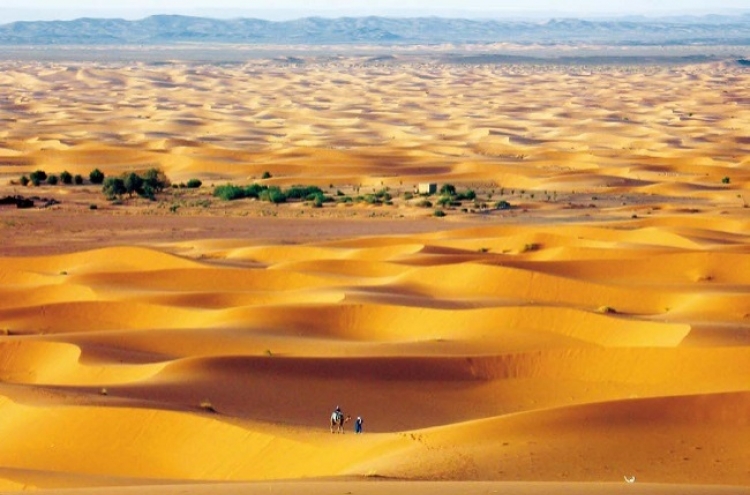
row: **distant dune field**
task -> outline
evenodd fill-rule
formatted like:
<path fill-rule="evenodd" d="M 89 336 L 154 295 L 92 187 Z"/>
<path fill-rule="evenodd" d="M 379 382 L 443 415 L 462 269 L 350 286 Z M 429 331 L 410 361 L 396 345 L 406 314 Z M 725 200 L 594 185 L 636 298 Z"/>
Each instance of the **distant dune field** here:
<path fill-rule="evenodd" d="M 585 66 L 449 64 L 370 60 L 355 56 L 290 64 L 272 59 L 244 63 L 0 62 L 0 195 L 53 198 L 60 204 L 25 210 L 0 205 L 0 490 L 118 494 L 135 493 L 511 493 L 750 493 L 750 218 L 747 203 L 750 185 L 750 72 L 731 61 L 698 65 Z M 161 168 L 174 184 L 200 178 L 200 190 L 170 189 L 155 201 L 133 198 L 111 203 L 93 184 L 20 186 L 19 177 L 39 169 L 84 175 L 98 167 L 109 176 L 152 167 Z M 356 196 L 387 189 L 393 199 L 385 204 L 330 202 L 317 209 L 303 202 L 275 205 L 247 199 L 224 203 L 210 194 L 214 185 L 227 184 L 317 185 L 333 196 Z M 478 199 L 442 207 L 441 219 L 412 192 L 423 181 L 475 191 Z M 330 434 L 328 417 L 335 406 L 364 419 L 364 434 Z"/>

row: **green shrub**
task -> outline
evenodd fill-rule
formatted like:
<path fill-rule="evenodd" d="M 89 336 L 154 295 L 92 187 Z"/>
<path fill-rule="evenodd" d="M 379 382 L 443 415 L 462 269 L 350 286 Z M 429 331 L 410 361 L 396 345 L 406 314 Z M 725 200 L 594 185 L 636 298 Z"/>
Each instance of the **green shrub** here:
<path fill-rule="evenodd" d="M 112 177 L 108 177 L 104 180 L 102 189 L 103 193 L 110 199 L 118 198 L 125 194 L 127 191 L 124 180 L 121 178 Z"/>
<path fill-rule="evenodd" d="M 444 207 L 450 205 L 451 205 L 452 201 L 450 197 L 448 196 L 442 196 L 437 200 L 437 204 Z"/>
<path fill-rule="evenodd" d="M 367 194 L 362 197 L 363 201 L 369 204 L 381 204 L 382 202 L 380 198 L 375 194 Z"/>
<path fill-rule="evenodd" d="M 460 201 L 463 200 L 467 200 L 472 201 L 476 199 L 476 193 L 472 190 L 467 190 L 467 191 L 456 195 L 456 200 Z"/>
<path fill-rule="evenodd" d="M 456 194 L 456 189 L 454 185 L 450 184 L 443 184 L 438 192 L 442 195 L 445 195 L 452 196 Z"/>
<path fill-rule="evenodd" d="M 202 182 L 198 179 L 194 178 L 188 180 L 186 185 L 188 189 L 189 188 L 194 189 L 199 188 L 202 186 Z"/>
<path fill-rule="evenodd" d="M 39 184 L 47 179 L 47 173 L 42 170 L 36 170 L 30 174 L 30 181 L 36 185 L 40 185 Z"/>
<path fill-rule="evenodd" d="M 261 200 L 270 202 L 276 204 L 286 202 L 287 197 L 284 193 L 278 186 L 272 186 L 265 189 L 260 192 L 259 197 Z"/>
<path fill-rule="evenodd" d="M 227 201 L 229 201 L 246 197 L 245 191 L 242 187 L 231 184 L 226 184 L 214 187 L 213 196 L 221 199 Z"/>
<path fill-rule="evenodd" d="M 268 200 L 272 203 L 277 204 L 286 202 L 287 198 L 284 192 L 282 192 L 280 188 L 274 187 L 268 188 Z"/>
<path fill-rule="evenodd" d="M 95 168 L 95 169 L 91 171 L 89 175 L 89 179 L 92 184 L 103 184 L 104 182 L 105 176 L 103 172 L 102 172 L 97 168 Z"/>
<path fill-rule="evenodd" d="M 434 216 L 437 217 L 445 217 L 446 215 L 446 213 L 442 210 L 439 209 L 434 211 Z"/>
<path fill-rule="evenodd" d="M 152 186 L 148 183 L 143 183 L 140 189 L 137 191 L 140 196 L 153 200 L 155 200 L 155 196 L 156 192 Z"/>
<path fill-rule="evenodd" d="M 63 184 L 69 185 L 73 183 L 73 176 L 67 171 L 63 171 L 60 175 L 60 179 Z"/>
<path fill-rule="evenodd" d="M 258 198 L 260 197 L 261 192 L 268 189 L 268 186 L 257 184 L 251 184 L 245 188 L 244 193 L 245 191 L 245 197 Z"/>
<path fill-rule="evenodd" d="M 79 185 L 83 184 L 84 179 L 83 178 L 80 174 L 76 174 L 73 179 L 74 184 Z"/>
<path fill-rule="evenodd" d="M 261 178 L 265 180 L 265 179 L 269 179 L 273 177 L 269 171 L 265 171 L 262 175 L 262 177 Z"/>
<path fill-rule="evenodd" d="M 57 185 L 59 180 L 58 176 L 54 175 L 48 175 L 46 179 L 47 184 L 52 185 Z"/>
<path fill-rule="evenodd" d="M 156 193 L 161 192 L 165 188 L 171 185 L 165 174 L 160 169 L 152 168 L 147 170 L 141 178 L 144 186 L 149 185 Z"/>
<path fill-rule="evenodd" d="M 507 210 L 512 208 L 511 204 L 505 200 L 501 200 L 494 204 L 496 208 L 502 210 Z"/>
<path fill-rule="evenodd" d="M 139 176 L 135 173 L 131 172 L 124 177 L 123 182 L 125 188 L 125 192 L 131 197 L 136 193 L 143 193 L 144 179 Z"/>
<path fill-rule="evenodd" d="M 725 184 L 730 184 L 731 180 L 730 177 L 726 176 L 722 178 L 722 183 Z"/>
<path fill-rule="evenodd" d="M 20 183 L 22 186 L 26 186 L 30 183 L 30 179 L 27 176 L 23 175 L 20 179 Z"/>
<path fill-rule="evenodd" d="M 323 190 L 316 186 L 293 186 L 285 191 L 286 197 L 290 199 L 307 199 L 309 200 L 311 196 L 319 195 L 323 194 Z"/>

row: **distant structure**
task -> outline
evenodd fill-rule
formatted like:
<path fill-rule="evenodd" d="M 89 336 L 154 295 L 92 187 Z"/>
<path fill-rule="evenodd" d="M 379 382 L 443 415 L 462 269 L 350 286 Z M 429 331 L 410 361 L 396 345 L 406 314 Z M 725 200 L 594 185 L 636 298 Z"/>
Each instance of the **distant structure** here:
<path fill-rule="evenodd" d="M 435 183 L 419 183 L 418 185 L 417 192 L 420 194 L 435 194 L 437 191 L 437 184 Z"/>

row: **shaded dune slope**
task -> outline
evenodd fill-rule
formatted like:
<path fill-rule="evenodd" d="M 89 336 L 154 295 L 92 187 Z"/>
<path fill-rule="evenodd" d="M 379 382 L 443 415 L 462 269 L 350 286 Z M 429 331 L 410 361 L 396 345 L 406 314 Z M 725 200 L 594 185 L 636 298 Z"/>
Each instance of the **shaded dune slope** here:
<path fill-rule="evenodd" d="M 106 484 L 105 480 L 250 480 L 375 474 L 410 479 L 479 479 L 614 480 L 633 473 L 655 482 L 746 484 L 750 358 L 750 330 L 747 323 L 747 272 L 731 268 L 746 264 L 742 233 L 698 226 L 676 228 L 667 221 L 628 231 L 579 225 L 547 229 L 545 234 L 520 226 L 457 229 L 449 233 L 355 238 L 290 246 L 253 246 L 217 241 L 195 241 L 190 252 L 198 261 L 157 249 L 123 247 L 37 258 L 2 258 L 3 296 L 0 300 L 0 384 L 3 442 L 0 453 L 8 488 L 21 480 L 41 485 L 55 473 L 68 472 L 90 485 Z M 366 419 L 367 435 L 329 435 L 327 412 L 336 403 Z M 245 267 L 222 263 L 243 260 Z"/>

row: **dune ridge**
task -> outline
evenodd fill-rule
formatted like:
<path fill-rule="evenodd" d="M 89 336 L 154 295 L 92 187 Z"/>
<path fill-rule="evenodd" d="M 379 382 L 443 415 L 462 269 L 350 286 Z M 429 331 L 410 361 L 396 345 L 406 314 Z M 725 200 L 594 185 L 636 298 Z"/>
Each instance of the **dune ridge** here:
<path fill-rule="evenodd" d="M 5 257 L 0 260 L 7 285 L 0 316 L 6 335 L 0 347 L 6 436 L 3 458 L 9 488 L 16 473 L 37 470 L 47 474 L 17 476 L 29 480 L 66 472 L 96 486 L 99 478 L 164 482 L 235 481 L 376 474 L 401 479 L 612 481 L 629 473 L 662 483 L 743 485 L 748 479 L 742 461 L 746 456 L 749 355 L 745 315 L 731 311 L 743 307 L 746 274 L 729 267 L 741 265 L 748 254 L 731 249 L 742 241 L 733 230 L 675 229 L 669 224 L 621 231 L 607 227 L 551 227 L 541 236 L 534 226 L 466 227 L 449 232 L 353 238 L 288 246 L 248 246 L 235 242 L 193 240 L 190 259 L 178 254 L 181 245 L 97 250 L 44 257 Z M 338 402 L 367 419 L 368 435 L 331 436 L 326 425 L 326 410 Z M 46 424 L 35 445 L 15 438 L 30 421 Z M 701 339 L 711 315 L 735 330 Z M 83 466 L 73 457 L 118 450 L 119 454 Z M 533 251 L 506 249 L 529 241 L 538 243 Z M 223 259 L 250 262 L 245 266 L 223 265 Z"/>
<path fill-rule="evenodd" d="M 0 207 L 0 492 L 71 493 L 353 493 L 749 493 L 750 327 L 748 184 L 750 73 L 732 61 L 673 65 L 444 64 L 404 49 L 388 60 L 373 60 L 372 47 L 348 47 L 336 58 L 289 47 L 298 58 L 253 58 L 237 63 L 123 60 L 112 62 L 0 60 L 0 189 L 7 195 L 41 196 L 61 201 L 43 208 Z M 176 184 L 155 201 L 137 197 L 108 201 L 94 184 L 20 186 L 20 176 L 39 170 L 87 175 L 95 166 L 110 176 L 158 167 Z M 220 201 L 210 193 L 214 185 L 229 183 L 276 186 L 317 185 L 335 200 L 318 208 L 303 200 L 276 206 L 259 200 Z M 442 205 L 413 193 L 421 181 L 475 191 L 477 199 Z M 331 435 L 328 416 L 335 405 L 364 420 L 365 434 Z M 386 191 L 393 201 L 337 200 L 375 194 Z M 196 177 L 204 184 L 195 191 L 178 185 Z"/>

